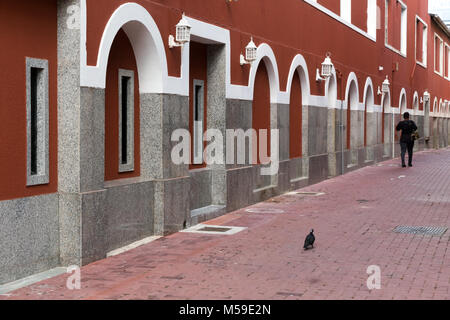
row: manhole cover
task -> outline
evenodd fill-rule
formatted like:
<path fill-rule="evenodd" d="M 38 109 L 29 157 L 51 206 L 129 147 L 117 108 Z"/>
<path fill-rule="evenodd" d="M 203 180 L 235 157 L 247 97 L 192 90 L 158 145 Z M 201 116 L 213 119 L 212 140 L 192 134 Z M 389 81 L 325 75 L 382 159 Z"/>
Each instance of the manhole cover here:
<path fill-rule="evenodd" d="M 247 209 L 244 211 L 251 213 L 269 214 L 280 214 L 284 213 L 284 211 L 280 209 L 264 208 L 250 208 L 252 209 Z"/>
<path fill-rule="evenodd" d="M 441 227 L 423 226 L 419 226 L 415 227 L 411 226 L 397 226 L 394 230 L 394 232 L 398 233 L 411 234 L 420 235 L 441 236 L 446 232 L 448 228 L 446 227 Z"/>
<path fill-rule="evenodd" d="M 198 230 L 198 231 L 215 232 L 226 232 L 231 230 L 231 228 L 227 228 L 213 227 L 205 227 Z"/>

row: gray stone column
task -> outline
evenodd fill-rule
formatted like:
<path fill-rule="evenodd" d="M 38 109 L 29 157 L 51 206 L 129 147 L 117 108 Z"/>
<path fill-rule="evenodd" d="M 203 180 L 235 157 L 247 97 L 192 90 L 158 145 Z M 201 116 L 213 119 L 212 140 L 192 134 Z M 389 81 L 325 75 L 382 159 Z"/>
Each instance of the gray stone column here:
<path fill-rule="evenodd" d="M 208 129 L 216 129 L 221 131 L 224 142 L 223 150 L 224 152 L 224 164 L 215 164 L 210 166 L 212 171 L 211 188 L 211 192 L 212 204 L 217 205 L 227 205 L 227 179 L 225 159 L 226 159 L 226 71 L 226 49 L 224 45 L 209 45 L 207 48 L 207 81 L 208 85 L 207 94 L 207 125 Z"/>
<path fill-rule="evenodd" d="M 67 22 L 69 15 L 68 10 L 69 6 L 80 6 L 80 0 L 58 0 L 58 30 L 57 34 L 58 40 L 58 172 L 60 247 L 60 261 L 61 265 L 81 264 L 81 212 L 80 179 L 81 175 L 80 158 L 80 80 L 80 57 L 78 48 L 80 48 L 80 28 L 68 29 Z"/>
<path fill-rule="evenodd" d="M 103 257 L 105 253 L 100 251 L 92 254 L 84 249 L 83 243 L 96 247 L 102 241 L 102 229 L 105 225 L 99 224 L 94 233 L 90 233 L 83 228 L 92 225 L 103 213 L 103 203 L 99 201 L 89 201 L 93 198 L 104 197 L 104 128 L 104 89 L 80 88 L 80 28 L 75 24 L 71 27 L 68 23 L 75 13 L 69 7 L 74 6 L 80 8 L 80 0 L 59 0 L 58 5 L 58 170 L 60 253 L 60 261 L 62 265 L 76 264 L 82 265 L 86 256 L 86 262 Z"/>
<path fill-rule="evenodd" d="M 337 175 L 336 142 L 336 128 L 337 130 L 336 121 L 336 116 L 337 110 L 334 108 L 328 108 L 327 129 L 327 141 L 328 163 L 328 174 L 331 178 Z"/>
<path fill-rule="evenodd" d="M 189 98 L 176 95 L 160 94 L 141 94 L 140 139 L 141 143 L 141 181 L 154 181 L 154 235 L 161 235 L 177 231 L 183 228 L 188 217 L 189 211 L 189 197 L 181 197 L 189 191 L 188 177 L 189 173 L 187 164 L 175 165 L 171 158 L 172 147 L 179 143 L 171 141 L 173 131 L 177 129 L 189 130 Z M 172 199 L 177 199 L 176 203 Z"/>

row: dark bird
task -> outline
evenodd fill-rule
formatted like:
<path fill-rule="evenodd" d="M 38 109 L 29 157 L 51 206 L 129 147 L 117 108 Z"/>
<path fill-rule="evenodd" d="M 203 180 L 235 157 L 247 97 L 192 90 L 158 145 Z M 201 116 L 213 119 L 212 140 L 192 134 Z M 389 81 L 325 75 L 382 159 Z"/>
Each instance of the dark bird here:
<path fill-rule="evenodd" d="M 313 245 L 315 241 L 314 230 L 312 229 L 310 233 L 307 236 L 305 240 L 304 246 L 304 250 L 307 250 L 309 247 L 310 245 L 313 249 Z"/>

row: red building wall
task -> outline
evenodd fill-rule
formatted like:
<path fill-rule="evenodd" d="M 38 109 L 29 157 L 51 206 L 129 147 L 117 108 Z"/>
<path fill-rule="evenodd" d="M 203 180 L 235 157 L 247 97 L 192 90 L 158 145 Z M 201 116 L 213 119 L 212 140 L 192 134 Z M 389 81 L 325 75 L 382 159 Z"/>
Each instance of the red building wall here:
<path fill-rule="evenodd" d="M 266 155 L 270 157 L 270 90 L 268 73 L 264 62 L 261 62 L 258 68 L 255 79 L 254 90 L 254 97 L 252 107 L 252 126 L 257 132 L 258 141 L 253 141 L 253 148 L 257 147 L 258 156 L 257 164 L 265 163 L 267 159 L 261 158 L 260 153 L 264 158 Z M 261 140 L 260 130 L 265 130 L 267 130 L 267 143 L 262 144 L 263 146 L 267 146 L 267 152 L 262 151 L 260 152 L 260 138 Z"/>
<path fill-rule="evenodd" d="M 300 79 L 297 72 L 294 75 L 291 87 L 290 102 L 290 115 L 289 113 L 290 127 L 289 125 L 290 133 L 289 135 L 290 139 L 290 159 L 302 157 L 302 106 L 303 108 L 302 99 L 302 95 Z"/>
<path fill-rule="evenodd" d="M 0 1 L 0 42 L 2 46 L 0 53 L 1 74 L 0 79 L 0 118 L 3 122 L 0 126 L 0 200 L 4 200 L 57 192 L 57 9 L 55 0 L 44 0 L 40 1 L 25 0 L 21 1 Z M 26 187 L 27 149 L 26 82 L 26 57 L 48 60 L 49 64 L 49 171 L 50 183 L 45 185 Z"/>
<path fill-rule="evenodd" d="M 131 44 L 127 36 L 123 30 L 120 30 L 113 42 L 108 62 L 108 67 L 106 80 L 105 101 L 105 181 L 111 180 L 136 177 L 140 176 L 140 105 L 138 72 L 135 58 Z M 119 173 L 119 98 L 118 75 L 119 69 L 134 70 L 134 167 L 134 171 Z"/>
<path fill-rule="evenodd" d="M 415 44 L 414 38 L 415 26 L 414 22 L 416 13 L 431 26 L 425 0 L 405 1 L 408 7 L 408 59 L 385 47 L 384 30 L 384 0 L 377 1 L 381 14 L 380 27 L 377 31 L 377 42 L 372 41 L 301 0 L 285 0 L 281 3 L 269 0 L 228 2 L 220 0 L 209 0 L 207 7 L 203 0 L 156 0 L 152 1 L 136 1 L 146 8 L 155 20 L 163 39 L 167 39 L 170 34 L 174 34 L 175 27 L 184 11 L 188 16 L 229 29 L 231 37 L 231 83 L 239 85 L 248 85 L 249 66 L 240 66 L 238 58 L 252 35 L 257 45 L 264 42 L 270 45 L 275 53 L 278 64 L 281 90 L 285 90 L 290 64 L 294 56 L 299 53 L 303 55 L 308 64 L 312 95 L 324 95 L 324 85 L 315 82 L 315 70 L 323 60 L 326 52 L 331 51 L 334 64 L 344 75 L 354 71 L 358 78 L 360 92 L 362 93 L 366 77 L 370 76 L 377 88 L 388 74 L 392 84 L 391 88 L 392 104 L 397 107 L 399 94 L 402 88 L 406 89 L 409 98 L 415 90 L 421 93 L 428 87 L 440 88 L 434 93 L 440 96 L 448 95 L 447 80 L 436 78 L 432 69 L 416 70 L 411 78 L 415 62 L 414 56 Z M 98 48 L 104 27 L 114 10 L 125 1 L 117 0 L 87 0 L 88 24 L 87 46 L 88 50 L 88 64 L 92 65 L 96 63 Z M 170 76 L 180 76 L 180 50 L 169 49 L 165 43 Z M 400 47 L 400 19 L 395 19 L 391 40 L 395 47 Z M 398 62 L 399 70 L 393 73 L 393 65 Z M 399 18 L 401 7 L 394 4 Z M 380 96 L 375 96 L 375 103 L 380 105 Z M 378 66 L 384 66 L 384 72 L 378 72 Z M 337 6 L 334 2 L 326 6 Z M 431 84 L 427 84 L 427 78 L 430 79 Z M 362 20 L 357 24 L 365 25 Z"/>

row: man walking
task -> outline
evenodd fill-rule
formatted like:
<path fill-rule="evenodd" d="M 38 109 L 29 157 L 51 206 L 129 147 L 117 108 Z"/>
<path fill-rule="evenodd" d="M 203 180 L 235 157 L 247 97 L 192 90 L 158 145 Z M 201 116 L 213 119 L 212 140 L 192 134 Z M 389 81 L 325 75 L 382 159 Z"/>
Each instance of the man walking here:
<path fill-rule="evenodd" d="M 414 140 L 412 137 L 412 133 L 417 130 L 417 126 L 413 121 L 409 119 L 410 116 L 408 112 L 405 112 L 403 116 L 404 120 L 399 122 L 396 128 L 397 132 L 401 130 L 401 136 L 400 140 L 401 152 L 402 167 L 404 168 L 406 167 L 405 163 L 405 159 L 406 149 L 408 152 L 408 163 L 409 167 L 412 167 L 412 161 L 414 144 Z"/>

